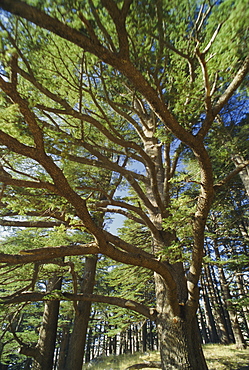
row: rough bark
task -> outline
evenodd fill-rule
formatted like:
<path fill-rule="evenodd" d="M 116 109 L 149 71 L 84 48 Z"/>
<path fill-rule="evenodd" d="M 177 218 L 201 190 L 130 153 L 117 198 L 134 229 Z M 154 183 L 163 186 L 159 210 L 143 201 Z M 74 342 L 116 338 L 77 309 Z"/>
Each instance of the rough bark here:
<path fill-rule="evenodd" d="M 162 369 L 165 370 L 187 369 L 196 370 L 204 370 L 208 369 L 206 364 L 201 345 L 196 315 L 194 314 L 189 315 L 187 307 L 184 304 L 180 305 L 180 309 L 178 315 L 176 315 L 171 311 L 169 306 L 161 304 L 161 301 L 166 299 L 167 292 L 165 290 L 163 283 L 159 277 L 156 283 L 156 289 L 158 309 L 159 313 L 156 322 L 157 323 Z"/>

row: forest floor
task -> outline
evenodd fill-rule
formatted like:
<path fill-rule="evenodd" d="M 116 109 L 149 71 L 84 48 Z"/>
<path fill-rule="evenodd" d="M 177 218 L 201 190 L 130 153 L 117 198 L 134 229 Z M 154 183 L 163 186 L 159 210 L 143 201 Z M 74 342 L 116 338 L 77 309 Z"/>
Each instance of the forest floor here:
<path fill-rule="evenodd" d="M 204 346 L 204 351 L 205 357 L 207 361 L 209 370 L 249 370 L 249 348 L 244 350 L 237 350 L 235 345 L 229 345 L 227 346 L 223 345 L 211 344 Z M 149 352 L 144 354 L 138 353 L 131 355 L 110 356 L 106 357 L 102 357 L 98 359 L 92 361 L 88 364 L 83 366 L 83 370 L 89 369 L 96 370 L 125 370 L 127 367 L 137 363 L 141 363 L 144 361 L 160 361 L 159 354 L 158 352 Z"/>

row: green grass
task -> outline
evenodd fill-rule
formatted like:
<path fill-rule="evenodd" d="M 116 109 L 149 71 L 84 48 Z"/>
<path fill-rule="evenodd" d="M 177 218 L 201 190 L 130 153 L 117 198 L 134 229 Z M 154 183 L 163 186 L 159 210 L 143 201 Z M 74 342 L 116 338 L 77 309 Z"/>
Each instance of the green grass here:
<path fill-rule="evenodd" d="M 223 346 L 225 345 L 204 345 L 204 353 L 210 370 L 249 370 L 249 348 L 244 350 L 237 350 L 235 345 Z"/>
<path fill-rule="evenodd" d="M 210 344 L 212 345 L 204 345 L 204 353 L 208 364 L 209 370 L 249 370 L 249 348 L 245 350 L 237 350 L 235 345 L 223 346 L 225 345 Z M 141 363 L 145 360 L 150 361 L 160 361 L 159 352 L 151 352 L 146 354 L 137 353 L 133 355 L 127 355 L 113 356 L 105 357 L 101 358 L 99 362 L 93 362 L 92 364 L 84 365 L 82 369 L 86 370 L 123 370 L 129 366 L 136 363 Z"/>

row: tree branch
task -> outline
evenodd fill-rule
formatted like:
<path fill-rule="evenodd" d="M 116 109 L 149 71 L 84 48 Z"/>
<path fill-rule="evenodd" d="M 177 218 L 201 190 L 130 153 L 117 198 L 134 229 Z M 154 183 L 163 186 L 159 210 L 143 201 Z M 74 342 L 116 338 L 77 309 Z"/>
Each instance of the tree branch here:
<path fill-rule="evenodd" d="M 203 123 L 202 127 L 201 128 L 196 136 L 199 140 L 199 138 L 204 138 L 209 130 L 213 122 L 213 120 L 219 113 L 234 93 L 236 90 L 241 84 L 249 71 L 249 57 L 248 55 L 245 59 L 243 64 L 236 74 L 232 81 L 225 91 L 220 97 L 212 109 L 212 114 L 207 116 Z"/>
<path fill-rule="evenodd" d="M 16 179 L 9 177 L 1 175 L 0 176 L 0 182 L 5 183 L 3 184 L 9 185 L 26 188 L 42 189 L 46 189 L 51 191 L 55 193 L 59 193 L 58 192 L 55 186 L 52 184 L 48 182 L 37 181 L 30 181 L 26 180 Z M 1 138 L 0 136 L 0 140 L 1 142 Z M 1 132 L 0 134 L 1 136 Z"/>
<path fill-rule="evenodd" d="M 0 225 L 3 226 L 12 227 L 16 227 L 21 228 L 19 227 L 38 228 L 50 228 L 57 227 L 61 225 L 65 225 L 65 223 L 64 222 L 42 221 L 24 221 L 12 220 L 8 220 L 0 219 Z"/>
<path fill-rule="evenodd" d="M 214 189 L 217 190 L 232 179 L 234 177 L 238 174 L 246 167 L 249 165 L 249 161 L 244 161 L 246 162 L 237 165 L 235 169 L 231 172 L 223 179 L 218 183 L 216 184 L 214 184 Z"/>
<path fill-rule="evenodd" d="M 89 254 L 96 254 L 100 253 L 100 249 L 98 248 L 96 243 L 89 243 L 82 245 L 74 245 L 76 244 L 65 246 L 51 247 L 39 248 L 31 250 L 26 250 L 20 251 L 20 254 L 11 255 L 11 254 L 0 253 L 0 263 L 7 263 L 10 265 L 21 264 L 25 264 L 35 262 L 44 262 L 56 258 L 68 256 L 73 256 Z"/>
<path fill-rule="evenodd" d="M 74 294 L 66 292 L 62 292 L 52 291 L 48 293 L 32 292 L 25 292 L 15 297 L 0 297 L 0 304 L 9 304 L 25 302 L 51 301 L 55 300 L 78 301 L 83 301 L 94 302 L 105 303 L 129 309 L 139 313 L 148 318 L 152 320 L 156 320 L 156 313 L 155 309 L 146 307 L 146 306 L 133 300 L 116 297 L 106 296 L 91 294 L 82 293 L 78 294 Z"/>
<path fill-rule="evenodd" d="M 44 150 L 43 133 L 36 121 L 36 117 L 34 113 L 29 109 L 27 100 L 23 99 L 19 94 L 16 89 L 16 85 L 6 82 L 0 75 L 0 86 L 5 93 L 12 99 L 14 103 L 18 104 L 19 108 L 20 111 L 25 118 L 25 120 L 32 133 L 34 142 L 38 150 L 43 152 Z"/>
<path fill-rule="evenodd" d="M 119 43 L 119 53 L 120 57 L 121 57 L 128 60 L 129 58 L 129 45 L 127 32 L 125 26 L 126 17 L 131 4 L 133 0 L 126 0 L 124 1 L 122 9 L 120 11 L 116 3 L 112 0 L 102 0 L 102 3 L 105 7 L 113 20 L 113 21 L 115 25 L 118 37 Z"/>
<path fill-rule="evenodd" d="M 225 105 L 230 98 L 236 90 L 240 85 L 249 71 L 249 54 L 245 59 L 243 64 L 236 74 L 234 78 L 223 94 L 221 96 L 213 108 L 213 116 L 215 117 Z"/>

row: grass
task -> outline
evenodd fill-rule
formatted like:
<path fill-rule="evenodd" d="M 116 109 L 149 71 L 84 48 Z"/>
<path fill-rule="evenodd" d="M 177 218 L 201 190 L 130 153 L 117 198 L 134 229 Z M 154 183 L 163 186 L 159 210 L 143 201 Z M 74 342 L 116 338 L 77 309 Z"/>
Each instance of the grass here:
<path fill-rule="evenodd" d="M 243 350 L 237 350 L 235 345 L 224 346 L 224 345 L 211 344 L 204 346 L 204 351 L 205 357 L 207 361 L 209 370 L 249 370 L 249 349 Z M 141 363 L 145 360 L 150 361 L 160 361 L 159 354 L 158 352 L 151 352 L 146 354 L 138 353 L 132 355 L 128 355 L 112 356 L 100 358 L 97 361 L 83 366 L 82 370 L 123 370 L 135 363 Z"/>
<path fill-rule="evenodd" d="M 249 348 L 244 350 L 237 350 L 235 345 L 223 346 L 225 345 L 204 345 L 204 353 L 208 364 L 209 370 L 249 370 Z"/>

